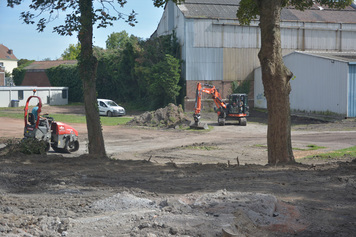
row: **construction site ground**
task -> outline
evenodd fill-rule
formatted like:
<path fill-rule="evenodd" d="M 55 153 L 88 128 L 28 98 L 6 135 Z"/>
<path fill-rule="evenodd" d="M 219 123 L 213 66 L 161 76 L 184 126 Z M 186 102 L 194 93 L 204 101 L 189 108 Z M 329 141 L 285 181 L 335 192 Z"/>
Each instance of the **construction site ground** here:
<path fill-rule="evenodd" d="M 313 116 L 292 115 L 292 143 L 297 164 L 284 166 L 280 165 L 274 166 L 267 165 L 267 116 L 264 112 L 252 111 L 247 126 L 239 126 L 232 122 L 218 127 L 215 113 L 204 113 L 201 118 L 212 128 L 207 131 L 197 131 L 178 129 L 163 129 L 120 125 L 102 127 L 108 159 L 101 159 L 87 155 L 87 130 L 85 124 L 69 124 L 79 131 L 80 147 L 78 152 L 70 154 L 58 154 L 51 151 L 46 155 L 25 155 L 18 152 L 0 156 L 0 236 L 231 236 L 353 236 L 356 232 L 356 162 L 355 157 L 345 156 L 341 158 L 320 159 L 316 154 L 356 146 L 356 119 L 331 118 L 327 120 Z M 0 117 L 0 149 L 10 139 L 23 137 L 23 120 Z M 44 109 L 51 114 L 59 113 L 84 114 L 82 106 L 49 106 Z M 316 150 L 309 150 L 310 145 L 324 147 Z M 310 159 L 303 159 L 308 155 L 317 156 Z"/>

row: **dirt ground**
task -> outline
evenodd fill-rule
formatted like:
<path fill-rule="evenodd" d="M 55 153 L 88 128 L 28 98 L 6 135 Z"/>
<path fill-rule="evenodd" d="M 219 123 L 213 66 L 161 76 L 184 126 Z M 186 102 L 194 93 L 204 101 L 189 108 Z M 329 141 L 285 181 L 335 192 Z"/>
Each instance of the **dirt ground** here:
<path fill-rule="evenodd" d="M 217 125 L 215 113 L 206 113 L 201 117 L 213 128 L 208 131 L 196 131 L 173 129 L 160 129 L 133 127 L 123 125 L 103 127 L 106 148 L 109 159 L 98 159 L 87 155 L 86 124 L 70 124 L 80 132 L 80 150 L 71 154 L 57 154 L 51 151 L 45 156 L 16 154 L 0 156 L 0 236 L 211 236 L 353 236 L 356 232 L 356 177 L 356 157 L 345 157 L 338 159 L 300 159 L 305 156 L 349 147 L 356 145 L 356 123 L 354 119 L 333 118 L 327 122 L 318 118 L 298 115 L 293 115 L 292 141 L 297 164 L 289 166 L 267 166 L 266 133 L 266 114 L 253 110 L 245 128 L 231 123 L 221 127 Z M 22 138 L 24 121 L 0 117 L 0 149 L 8 138 Z M 52 113 L 83 113 L 83 108 L 47 107 L 46 111 Z M 310 144 L 326 147 L 315 151 L 306 150 Z"/>

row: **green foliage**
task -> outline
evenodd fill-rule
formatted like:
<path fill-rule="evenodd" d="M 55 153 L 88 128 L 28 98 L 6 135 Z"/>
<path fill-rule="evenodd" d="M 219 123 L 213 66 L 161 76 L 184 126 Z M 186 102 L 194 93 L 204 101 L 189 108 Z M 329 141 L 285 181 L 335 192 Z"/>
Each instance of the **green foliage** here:
<path fill-rule="evenodd" d="M 132 44 L 136 44 L 138 41 L 137 37 L 133 36 L 132 34 L 130 37 L 126 31 L 122 31 L 120 32 L 115 32 L 109 35 L 107 40 L 106 41 L 106 47 L 108 50 L 123 49 L 124 49 L 126 44 L 130 42 Z"/>
<path fill-rule="evenodd" d="M 76 60 L 78 57 L 80 53 L 81 47 L 80 43 L 76 43 L 78 44 L 70 44 L 69 46 L 64 52 L 61 56 L 62 56 L 64 60 Z"/>
<path fill-rule="evenodd" d="M 21 153 L 29 155 L 34 154 L 46 154 L 46 148 L 47 144 L 46 142 L 42 140 L 32 139 L 28 138 L 30 139 L 23 139 L 21 143 L 19 145 L 19 150 Z"/>
<path fill-rule="evenodd" d="M 34 62 L 34 60 L 33 60 L 22 59 L 18 61 L 18 67 L 13 69 L 12 76 L 13 74 L 13 80 L 16 86 L 20 86 L 22 84 L 26 71 L 24 68 L 28 66 Z"/>
<path fill-rule="evenodd" d="M 18 67 L 22 68 L 27 66 L 31 64 L 33 61 L 34 63 L 34 60 L 22 59 L 21 59 L 17 62 L 18 66 Z"/>
<path fill-rule="evenodd" d="M 180 87 L 178 84 L 180 77 L 180 71 L 179 60 L 168 54 L 167 54 L 164 60 L 156 64 L 152 67 L 149 90 L 152 103 L 154 107 L 163 107 L 169 103 L 176 103 L 176 98 L 179 94 Z"/>
<path fill-rule="evenodd" d="M 28 139 L 24 139 L 20 141 L 16 139 L 10 139 L 5 142 L 6 147 L 5 148 L 6 155 L 7 154 L 17 153 L 20 152 L 27 155 L 38 154 L 46 154 L 46 146 L 48 145 L 45 141 L 29 138 Z"/>
<path fill-rule="evenodd" d="M 183 80 L 180 77 L 179 45 L 174 35 L 170 35 L 144 41 L 135 41 L 128 40 L 122 48 L 108 50 L 100 52 L 98 59 L 97 79 L 96 86 L 99 98 L 106 98 L 132 105 L 135 104 L 135 108 L 155 109 L 166 106 L 170 102 L 177 103 L 177 97 L 180 93 L 181 86 L 177 85 Z"/>
<path fill-rule="evenodd" d="M 314 155 L 315 156 L 310 156 L 304 157 L 308 159 L 313 158 L 325 159 L 347 157 L 355 158 L 356 156 L 356 146 L 352 146 L 354 147 L 351 147 L 334 151 L 326 153 Z"/>
<path fill-rule="evenodd" d="M 78 69 L 77 65 L 61 65 L 59 66 L 50 68 L 46 70 L 46 73 L 52 86 L 68 87 L 69 88 L 68 95 L 68 100 L 71 102 L 82 102 L 83 100 L 83 96 L 82 83 L 79 76 Z"/>
<path fill-rule="evenodd" d="M 245 80 L 239 83 L 238 81 L 233 81 L 232 86 L 232 92 L 235 93 L 243 93 L 248 94 L 250 91 L 250 80 Z"/>

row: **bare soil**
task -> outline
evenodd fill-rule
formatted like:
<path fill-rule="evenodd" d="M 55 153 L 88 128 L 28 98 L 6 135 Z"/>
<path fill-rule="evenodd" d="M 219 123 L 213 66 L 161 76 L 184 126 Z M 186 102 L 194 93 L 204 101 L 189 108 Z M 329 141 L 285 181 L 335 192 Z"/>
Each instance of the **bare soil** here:
<path fill-rule="evenodd" d="M 349 147 L 356 145 L 356 120 L 335 118 L 330 119 L 293 115 L 292 141 L 297 164 L 285 166 L 267 166 L 266 131 L 266 113 L 252 111 L 246 127 L 237 126 L 232 122 L 222 127 L 218 126 L 215 113 L 206 113 L 202 116 L 213 129 L 206 131 L 196 131 L 176 129 L 158 129 L 123 125 L 103 127 L 108 159 L 100 159 L 87 155 L 86 147 L 87 141 L 86 124 L 70 124 L 80 132 L 80 150 L 71 154 L 58 154 L 51 151 L 46 155 L 26 155 L 15 153 L 0 156 L 0 236 L 226 236 L 230 233 L 240 236 L 353 236 L 356 231 L 356 177 L 356 157 L 345 157 L 338 159 L 302 159 L 302 157 Z M 0 144 L 11 138 L 22 138 L 24 121 L 0 117 Z M 45 107 L 47 113 L 84 113 L 83 107 Z M 315 151 L 306 150 L 310 144 L 326 147 Z"/>

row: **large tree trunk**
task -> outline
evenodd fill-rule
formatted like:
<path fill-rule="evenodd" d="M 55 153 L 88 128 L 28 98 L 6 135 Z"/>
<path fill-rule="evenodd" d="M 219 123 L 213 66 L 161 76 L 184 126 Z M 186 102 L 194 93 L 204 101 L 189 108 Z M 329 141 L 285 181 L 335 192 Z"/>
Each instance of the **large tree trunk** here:
<path fill-rule="evenodd" d="M 81 15 L 80 20 L 81 26 L 78 38 L 81 44 L 81 50 L 79 60 L 79 71 L 81 79 L 83 83 L 84 101 L 86 116 L 87 127 L 89 143 L 88 146 L 89 154 L 99 156 L 97 157 L 102 157 L 106 156 L 105 148 L 100 119 L 97 106 L 96 87 L 96 78 L 97 60 L 93 54 L 92 42 L 93 28 L 93 23 L 92 0 L 79 0 L 79 6 Z"/>
<path fill-rule="evenodd" d="M 267 100 L 268 120 L 267 145 L 268 145 L 268 163 L 271 164 L 295 162 L 292 148 L 291 137 L 290 107 L 289 96 L 291 90 L 290 81 L 292 74 L 289 69 L 285 66 L 282 58 L 281 47 L 280 20 L 281 4 L 281 0 L 259 0 L 260 16 L 261 42 L 261 49 L 258 56 L 261 64 L 262 72 L 262 79 L 264 87 L 265 96 Z"/>

